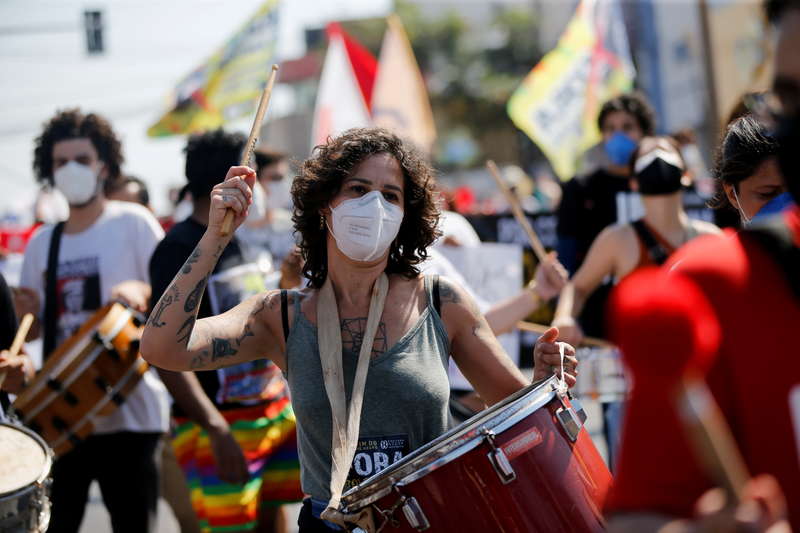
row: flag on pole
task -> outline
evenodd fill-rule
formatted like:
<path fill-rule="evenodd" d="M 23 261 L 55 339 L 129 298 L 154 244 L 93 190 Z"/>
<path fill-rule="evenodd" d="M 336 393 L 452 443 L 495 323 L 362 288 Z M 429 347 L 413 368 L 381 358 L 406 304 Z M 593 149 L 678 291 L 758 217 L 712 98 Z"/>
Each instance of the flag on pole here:
<path fill-rule="evenodd" d="M 415 59 L 411 45 L 399 17 L 393 14 L 388 17 L 388 27 L 384 37 L 378 63 L 378 71 L 372 98 L 372 117 L 374 125 L 387 128 L 403 138 L 409 140 L 426 153 L 430 153 L 436 138 L 435 124 L 424 80 Z"/>
<path fill-rule="evenodd" d="M 350 128 L 370 126 L 369 100 L 374 80 L 376 59 L 337 24 L 328 24 L 327 31 L 329 42 L 317 94 L 312 128 L 311 147 L 323 144 L 329 136 L 335 136 Z M 348 41 L 351 49 L 358 49 L 352 56 L 348 53 Z"/>
<path fill-rule="evenodd" d="M 582 0 L 555 48 L 545 55 L 527 76 L 508 102 L 507 110 L 513 122 L 531 138 L 548 158 L 555 171 L 562 180 L 570 179 L 577 171 L 576 164 L 580 155 L 601 139 L 596 120 L 600 107 L 606 100 L 631 89 L 635 74 L 630 54 L 622 11 L 617 0 Z"/>
<path fill-rule="evenodd" d="M 258 10 L 230 39 L 205 62 L 181 80 L 173 92 L 170 108 L 148 131 L 149 136 L 154 137 L 192 133 L 216 128 L 231 120 L 252 113 L 267 80 L 271 65 L 274 61 L 275 46 L 278 33 L 278 0 L 268 0 Z"/>

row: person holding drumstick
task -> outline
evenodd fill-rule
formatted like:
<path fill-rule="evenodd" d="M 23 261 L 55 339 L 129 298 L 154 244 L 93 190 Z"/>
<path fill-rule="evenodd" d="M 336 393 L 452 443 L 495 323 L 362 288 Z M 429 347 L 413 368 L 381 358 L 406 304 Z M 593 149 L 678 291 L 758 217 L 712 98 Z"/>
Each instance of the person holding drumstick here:
<path fill-rule="evenodd" d="M 676 253 L 665 267 L 664 284 L 681 298 L 680 285 L 693 287 L 702 298 L 706 311 L 689 322 L 698 331 L 719 331 L 705 379 L 726 420 L 752 479 L 739 489 L 737 498 L 729 499 L 714 486 L 719 482 L 703 467 L 703 457 L 694 452 L 692 441 L 676 409 L 661 409 L 656 417 L 650 408 L 666 391 L 648 387 L 640 392 L 640 403 L 632 402 L 623 435 L 618 473 L 606 504 L 610 531 L 622 532 L 669 531 L 776 531 L 800 530 L 800 364 L 796 340 L 800 309 L 800 210 L 797 205 L 731 236 L 699 238 Z M 765 3 L 767 14 L 777 27 L 772 92 L 769 106 L 752 109 L 769 128 L 779 143 L 775 156 L 785 184 L 795 202 L 800 200 L 800 49 L 800 0 L 769 0 Z M 657 360 L 673 356 L 655 341 L 650 349 L 625 355 L 633 360 L 641 357 Z M 650 330 L 619 331 L 620 341 L 653 334 Z M 639 291 L 636 297 L 644 302 L 650 293 Z M 682 323 L 673 319 L 671 325 L 679 332 Z M 628 297 L 623 286 L 618 299 Z M 638 281 L 635 273 L 629 282 Z"/>
<path fill-rule="evenodd" d="M 432 169 L 396 136 L 382 129 L 352 129 L 318 147 L 303 164 L 293 184 L 294 222 L 310 287 L 295 291 L 272 291 L 252 297 L 221 315 L 195 321 L 197 303 L 215 263 L 231 237 L 219 235 L 226 209 L 235 212 L 234 228 L 244 221 L 252 197 L 250 188 L 257 176 L 250 167 L 231 167 L 223 181 L 212 190 L 208 228 L 192 255 L 167 290 L 181 295 L 178 302 L 165 302 L 160 327 L 146 326 L 141 343 L 142 355 L 154 365 L 173 371 L 211 369 L 267 357 L 287 374 L 296 415 L 303 491 L 311 497 L 305 501 L 299 519 L 300 531 L 329 531 L 332 527 L 320 519 L 321 514 L 333 518 L 330 507 L 335 508 L 354 455 L 341 450 L 359 450 L 364 443 L 386 448 L 396 460 L 446 431 L 449 421 L 447 364 L 450 353 L 481 396 L 491 405 L 529 384 L 505 354 L 475 305 L 460 287 L 445 279 L 420 277 L 417 268 L 436 236 L 437 210 L 434 199 Z M 561 361 L 554 328 L 540 338 L 534 350 L 534 379 L 545 379 Z M 574 348 L 565 345 L 565 380 L 574 384 Z M 191 332 L 183 342 L 178 332 L 186 323 Z M 353 471 L 346 483 L 356 484 L 360 477 Z M 336 428 L 337 446 L 332 445 L 332 428 Z M 364 476 L 389 465 L 378 465 Z"/>
<path fill-rule="evenodd" d="M 32 311 L 43 328 L 45 361 L 57 346 L 69 338 L 99 309 L 111 300 L 121 300 L 139 311 L 146 312 L 150 288 L 148 277 L 148 260 L 164 232 L 148 208 L 131 203 L 106 200 L 103 191 L 104 180 L 119 178 L 123 159 L 121 144 L 109 122 L 99 115 L 71 109 L 56 113 L 45 125 L 35 143 L 34 170 L 39 181 L 53 185 L 62 192 L 69 204 L 69 217 L 64 223 L 41 226 L 27 245 L 22 268 L 20 285 L 34 290 L 43 306 Z M 158 497 L 158 477 L 161 437 L 167 429 L 168 398 L 165 388 L 154 371 L 147 371 L 122 405 L 109 416 L 94 416 L 94 433 L 55 461 L 53 468 L 51 533 L 79 531 L 92 480 L 97 480 L 115 532 L 147 532 L 155 529 Z"/>
<path fill-rule="evenodd" d="M 18 326 L 12 294 L 2 274 L 0 273 L 0 416 L 0 420 L 4 419 L 2 414 L 8 409 L 9 403 L 7 393 L 17 394 L 36 373 L 32 362 L 24 351 L 13 355 L 10 351 Z"/>

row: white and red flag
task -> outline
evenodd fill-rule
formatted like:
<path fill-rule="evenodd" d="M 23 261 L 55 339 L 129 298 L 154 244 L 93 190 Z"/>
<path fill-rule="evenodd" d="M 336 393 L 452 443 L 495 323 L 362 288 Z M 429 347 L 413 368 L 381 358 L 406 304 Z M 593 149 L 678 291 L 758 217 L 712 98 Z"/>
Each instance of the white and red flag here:
<path fill-rule="evenodd" d="M 339 24 L 333 23 L 327 26 L 326 30 L 329 40 L 329 44 L 323 67 L 316 100 L 311 140 L 312 147 L 324 143 L 329 136 L 335 136 L 350 128 L 369 126 L 371 122 L 369 108 L 377 64 L 374 56 L 344 31 Z"/>

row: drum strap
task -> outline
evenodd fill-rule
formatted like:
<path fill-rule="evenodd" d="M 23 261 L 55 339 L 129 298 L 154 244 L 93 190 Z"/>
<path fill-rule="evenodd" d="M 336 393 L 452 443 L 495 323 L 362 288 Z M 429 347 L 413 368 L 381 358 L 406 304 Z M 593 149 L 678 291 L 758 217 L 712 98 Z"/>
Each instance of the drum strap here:
<path fill-rule="evenodd" d="M 54 228 L 51 237 L 47 261 L 45 285 L 45 300 L 43 326 L 43 355 L 44 359 L 48 358 L 56 346 L 58 300 L 57 287 L 58 260 L 61 238 L 65 224 L 65 222 L 59 222 Z"/>
<path fill-rule="evenodd" d="M 281 290 L 280 294 L 281 304 L 281 313 L 283 333 L 285 342 L 289 341 L 288 340 L 289 332 L 288 309 L 288 303 L 287 290 Z"/>
<path fill-rule="evenodd" d="M 359 354 L 352 391 L 350 405 L 346 405 L 342 352 L 341 328 L 336 299 L 330 274 L 319 292 L 317 308 L 318 343 L 325 388 L 332 412 L 332 437 L 330 491 L 331 495 L 328 505 L 320 517 L 347 528 L 346 523 L 355 524 L 370 533 L 375 531 L 370 508 L 355 514 L 346 514 L 339 511 L 340 498 L 357 446 L 364 389 L 375 335 L 380 322 L 388 289 L 388 278 L 383 272 L 374 283 L 367 321 Z"/>

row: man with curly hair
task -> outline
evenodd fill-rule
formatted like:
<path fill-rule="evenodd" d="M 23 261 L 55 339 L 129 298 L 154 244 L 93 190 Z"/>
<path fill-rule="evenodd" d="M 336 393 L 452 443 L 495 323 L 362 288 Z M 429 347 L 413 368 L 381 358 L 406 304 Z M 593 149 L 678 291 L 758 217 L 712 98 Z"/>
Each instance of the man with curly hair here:
<path fill-rule="evenodd" d="M 396 136 L 382 129 L 352 129 L 318 147 L 304 163 L 293 185 L 294 218 L 309 287 L 292 291 L 272 290 L 252 297 L 221 315 L 195 320 L 197 310 L 161 297 L 161 326 L 147 325 L 142 338 L 142 356 L 157 366 L 175 371 L 213 369 L 269 357 L 286 374 L 296 415 L 302 489 L 307 495 L 298 522 L 302 533 L 339 530 L 346 520 L 337 510 L 341 493 L 448 430 L 450 390 L 447 371 L 450 354 L 484 400 L 493 405 L 529 383 L 507 356 L 469 295 L 459 286 L 447 280 L 420 275 L 418 267 L 437 236 L 438 211 L 434 200 L 432 169 Z M 207 228 L 194 251 L 165 292 L 200 295 L 230 238 L 219 233 L 227 209 L 235 213 L 234 228 L 246 219 L 256 173 L 248 167 L 234 166 L 212 191 Z M 534 379 L 545 378 L 552 372 L 550 366 L 561 362 L 553 328 L 536 341 Z M 566 380 L 574 384 L 574 348 L 565 345 Z"/>
<path fill-rule="evenodd" d="M 69 217 L 65 222 L 41 227 L 27 246 L 21 276 L 21 286 L 33 289 L 41 302 L 36 333 L 43 329 L 45 359 L 98 309 L 111 300 L 121 300 L 139 311 L 145 311 L 150 293 L 147 262 L 164 232 L 146 207 L 131 203 L 106 200 L 103 191 L 104 181 L 119 178 L 123 158 L 120 142 L 106 119 L 96 114 L 72 109 L 57 113 L 44 127 L 42 134 L 35 140 L 34 169 L 38 182 L 50 184 L 61 191 L 69 203 Z M 115 532 L 145 532 L 154 530 L 158 495 L 158 475 L 161 437 L 167 428 L 167 396 L 165 388 L 153 371 L 148 371 L 114 414 L 94 417 L 94 433 L 55 461 L 53 468 L 51 532 L 76 532 L 80 527 L 91 481 L 98 481 Z"/>

